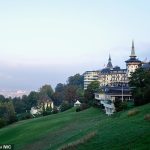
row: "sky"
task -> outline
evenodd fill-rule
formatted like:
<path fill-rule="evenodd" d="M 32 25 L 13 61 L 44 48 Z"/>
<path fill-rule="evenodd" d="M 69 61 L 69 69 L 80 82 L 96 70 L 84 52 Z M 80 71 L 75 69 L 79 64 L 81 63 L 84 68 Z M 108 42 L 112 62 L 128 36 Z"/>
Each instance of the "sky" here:
<path fill-rule="evenodd" d="M 58 82 L 65 83 L 68 77 L 77 73 L 81 74 L 88 70 L 97 70 L 103 68 L 107 63 L 109 54 L 111 55 L 113 66 L 118 65 L 124 68 L 126 67 L 124 61 L 127 60 L 130 54 L 132 40 L 134 40 L 136 54 L 140 60 L 150 60 L 150 40 L 150 0 L 127 0 L 123 1 L 117 0 L 42 0 L 0 0 L 0 90 L 4 91 L 11 90 L 24 90 L 22 91 L 38 90 L 43 84 L 51 84 L 54 88 Z"/>

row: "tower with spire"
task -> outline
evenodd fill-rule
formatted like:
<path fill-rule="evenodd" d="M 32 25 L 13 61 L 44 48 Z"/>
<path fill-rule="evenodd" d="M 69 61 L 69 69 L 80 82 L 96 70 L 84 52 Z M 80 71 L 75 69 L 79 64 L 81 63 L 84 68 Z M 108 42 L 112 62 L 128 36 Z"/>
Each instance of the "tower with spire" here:
<path fill-rule="evenodd" d="M 131 57 L 126 61 L 124 62 L 126 62 L 127 72 L 128 77 L 130 77 L 132 72 L 133 72 L 142 65 L 141 61 L 136 58 L 137 57 L 135 53 L 134 41 L 132 39 L 132 42 L 131 53 L 129 57 Z"/>
<path fill-rule="evenodd" d="M 111 57 L 109 53 L 108 65 L 107 63 L 107 68 L 112 69 L 113 67 L 111 60 Z"/>

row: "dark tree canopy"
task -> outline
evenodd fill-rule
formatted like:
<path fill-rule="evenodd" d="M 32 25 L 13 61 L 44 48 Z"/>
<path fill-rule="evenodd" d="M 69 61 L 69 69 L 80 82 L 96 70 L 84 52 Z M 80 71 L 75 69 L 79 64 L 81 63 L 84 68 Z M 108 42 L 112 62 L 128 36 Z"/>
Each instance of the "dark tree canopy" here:
<path fill-rule="evenodd" d="M 150 70 L 146 70 L 142 68 L 141 68 L 139 69 L 138 69 L 133 73 L 131 75 L 129 84 L 132 90 L 132 94 L 134 99 L 135 105 L 140 105 L 145 104 L 150 102 Z"/>
<path fill-rule="evenodd" d="M 85 101 L 85 102 L 89 103 L 87 102 L 92 101 L 94 100 L 94 93 L 99 91 L 100 87 L 100 85 L 98 81 L 94 81 L 90 83 L 85 91 L 84 95 Z"/>
<path fill-rule="evenodd" d="M 64 84 L 60 83 L 58 83 L 55 88 L 55 92 L 62 92 L 64 89 Z"/>
<path fill-rule="evenodd" d="M 83 75 L 77 74 L 73 75 L 75 76 L 70 76 L 68 79 L 68 84 L 71 85 L 78 86 L 79 87 L 83 87 L 84 79 Z"/>
<path fill-rule="evenodd" d="M 54 92 L 51 86 L 52 85 L 46 85 L 48 84 L 44 85 L 40 88 L 39 93 L 40 97 L 45 96 L 49 96 L 47 97 L 51 98 Z"/>

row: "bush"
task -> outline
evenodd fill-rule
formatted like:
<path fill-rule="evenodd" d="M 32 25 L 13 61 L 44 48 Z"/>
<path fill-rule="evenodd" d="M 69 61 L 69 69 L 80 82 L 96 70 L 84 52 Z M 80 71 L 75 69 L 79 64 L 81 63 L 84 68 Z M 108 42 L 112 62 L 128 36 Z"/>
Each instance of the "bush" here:
<path fill-rule="evenodd" d="M 116 111 L 118 112 L 122 110 L 121 104 L 122 104 L 121 100 L 117 99 L 116 99 L 114 103 Z"/>
<path fill-rule="evenodd" d="M 17 116 L 18 120 L 21 120 L 30 119 L 34 117 L 29 113 L 28 112 L 20 114 Z"/>
<path fill-rule="evenodd" d="M 139 113 L 140 111 L 136 109 L 128 111 L 128 116 L 130 116 L 128 117 L 133 116 Z"/>
<path fill-rule="evenodd" d="M 45 116 L 53 114 L 52 113 L 52 111 L 43 111 L 42 115 Z"/>
<path fill-rule="evenodd" d="M 58 107 L 54 107 L 52 112 L 53 114 L 57 114 L 59 112 L 57 108 Z"/>
<path fill-rule="evenodd" d="M 7 125 L 6 120 L 5 120 L 2 118 L 0 118 L 0 128 L 5 127 L 3 126 Z"/>
<path fill-rule="evenodd" d="M 120 101 L 122 100 L 116 99 L 114 103 L 116 111 L 118 112 L 124 110 L 128 108 L 128 106 L 127 101 L 122 101 L 124 102 Z"/>
<path fill-rule="evenodd" d="M 150 121 L 150 114 L 146 114 L 144 117 L 145 120 Z"/>
<path fill-rule="evenodd" d="M 13 115 L 9 116 L 8 124 L 10 124 L 14 122 L 18 121 L 17 117 Z"/>
<path fill-rule="evenodd" d="M 68 101 L 63 101 L 63 102 L 60 107 L 60 111 L 62 112 L 67 110 L 71 108 L 72 107 L 71 103 L 70 105 Z"/>
<path fill-rule="evenodd" d="M 90 107 L 89 106 L 89 105 L 85 103 L 83 103 L 80 105 L 81 106 L 76 108 L 76 112 L 82 111 Z"/>
<path fill-rule="evenodd" d="M 77 149 L 77 145 L 78 146 L 87 142 L 91 139 L 96 136 L 97 132 L 93 131 L 94 132 L 91 132 L 86 135 L 80 139 L 71 143 L 67 144 L 60 148 L 60 150 L 70 150 Z"/>
<path fill-rule="evenodd" d="M 128 108 L 128 105 L 126 101 L 125 101 L 121 103 L 121 109 L 124 110 Z"/>

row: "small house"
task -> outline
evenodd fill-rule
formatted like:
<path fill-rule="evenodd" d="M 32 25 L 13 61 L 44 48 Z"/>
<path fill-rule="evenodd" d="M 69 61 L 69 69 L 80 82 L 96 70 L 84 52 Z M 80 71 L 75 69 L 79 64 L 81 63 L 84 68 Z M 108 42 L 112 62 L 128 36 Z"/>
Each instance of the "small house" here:
<path fill-rule="evenodd" d="M 74 107 L 78 107 L 77 106 L 79 107 L 81 104 L 78 100 L 74 103 Z"/>

